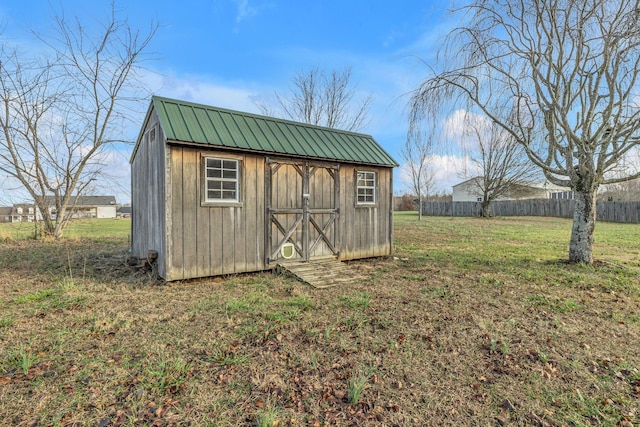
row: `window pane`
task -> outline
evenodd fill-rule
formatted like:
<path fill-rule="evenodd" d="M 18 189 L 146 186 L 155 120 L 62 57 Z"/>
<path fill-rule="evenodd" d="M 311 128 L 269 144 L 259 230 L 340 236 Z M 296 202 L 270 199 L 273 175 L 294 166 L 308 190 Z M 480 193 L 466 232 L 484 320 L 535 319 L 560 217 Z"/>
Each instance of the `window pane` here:
<path fill-rule="evenodd" d="M 222 181 L 213 180 L 209 180 L 208 183 L 208 189 L 217 190 L 222 189 Z"/>
<path fill-rule="evenodd" d="M 207 201 L 229 201 L 238 200 L 239 174 L 239 161 L 230 159 L 210 158 L 205 158 L 205 171 L 206 179 L 205 183 L 206 189 L 206 197 Z"/>
<path fill-rule="evenodd" d="M 227 190 L 231 190 L 235 191 L 236 189 L 236 182 L 234 181 L 223 181 L 222 184 L 222 189 Z"/>
<path fill-rule="evenodd" d="M 376 172 L 371 172 L 362 171 L 357 173 L 357 184 L 356 189 L 357 199 L 357 203 L 375 203 Z"/>
<path fill-rule="evenodd" d="M 233 160 L 225 160 L 224 159 L 223 164 L 224 169 L 233 169 L 233 170 L 237 169 L 237 161 Z"/>
<path fill-rule="evenodd" d="M 215 168 L 219 168 L 218 169 L 222 167 L 222 163 L 221 159 L 217 159 L 209 158 L 207 160 L 207 167 Z"/>

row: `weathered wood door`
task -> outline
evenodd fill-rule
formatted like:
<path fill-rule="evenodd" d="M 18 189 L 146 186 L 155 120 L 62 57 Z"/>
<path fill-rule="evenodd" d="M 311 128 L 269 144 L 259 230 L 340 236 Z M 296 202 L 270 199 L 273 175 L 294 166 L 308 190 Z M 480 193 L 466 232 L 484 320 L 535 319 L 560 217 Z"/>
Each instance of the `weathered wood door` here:
<path fill-rule="evenodd" d="M 308 261 L 315 258 L 339 255 L 338 219 L 339 215 L 339 165 L 311 162 L 268 158 L 265 170 L 265 179 L 266 235 L 265 237 L 267 264 L 285 260 Z"/>

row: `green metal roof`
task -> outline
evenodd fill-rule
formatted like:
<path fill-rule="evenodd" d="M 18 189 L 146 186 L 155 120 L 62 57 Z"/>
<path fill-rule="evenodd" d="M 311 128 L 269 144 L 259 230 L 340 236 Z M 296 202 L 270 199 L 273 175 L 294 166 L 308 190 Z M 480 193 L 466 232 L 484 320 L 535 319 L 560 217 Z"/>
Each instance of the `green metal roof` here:
<path fill-rule="evenodd" d="M 398 166 L 397 162 L 374 140 L 372 136 L 290 121 L 182 101 L 154 96 L 152 102 L 168 142 L 203 144 L 237 150 L 252 151 L 318 159 L 329 159 L 334 161 L 387 166 L 391 167 Z"/>

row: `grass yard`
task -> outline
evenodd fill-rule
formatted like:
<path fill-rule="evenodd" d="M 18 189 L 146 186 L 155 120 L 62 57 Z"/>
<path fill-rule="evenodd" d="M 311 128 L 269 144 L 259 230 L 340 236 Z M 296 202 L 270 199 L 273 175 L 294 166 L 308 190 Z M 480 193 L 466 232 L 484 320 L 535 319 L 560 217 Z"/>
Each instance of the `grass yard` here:
<path fill-rule="evenodd" d="M 595 267 L 565 264 L 571 223 L 567 220 L 540 218 L 425 218 L 419 223 L 414 213 L 396 213 L 395 257 L 350 262 L 368 278 L 352 288 L 313 289 L 286 277 L 262 273 L 157 285 L 152 279 L 131 270 L 123 260 L 128 247 L 128 220 L 79 221 L 62 242 L 40 242 L 19 237 L 12 228 L 0 227 L 0 379 L 0 420 L 7 426 L 154 426 L 158 425 L 269 426 L 377 425 L 398 426 L 447 425 L 640 426 L 640 226 L 599 223 L 596 228 Z"/>
<path fill-rule="evenodd" d="M 131 219 L 84 219 L 80 220 L 72 220 L 64 232 L 65 236 L 69 236 L 73 239 L 84 238 L 89 238 L 95 240 L 106 238 L 110 239 L 116 237 L 120 238 L 129 236 L 131 225 Z M 0 223 L 0 243 L 18 240 L 32 239 L 42 234 L 41 223 Z"/>

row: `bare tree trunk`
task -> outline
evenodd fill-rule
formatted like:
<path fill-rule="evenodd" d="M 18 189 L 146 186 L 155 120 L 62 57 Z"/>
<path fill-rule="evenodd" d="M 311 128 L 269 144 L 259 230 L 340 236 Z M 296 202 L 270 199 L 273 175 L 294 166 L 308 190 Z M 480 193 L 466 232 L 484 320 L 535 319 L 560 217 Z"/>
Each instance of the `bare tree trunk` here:
<path fill-rule="evenodd" d="M 419 195 L 418 200 L 418 219 L 419 221 L 422 220 L 422 213 L 423 203 L 423 199 L 422 195 Z"/>
<path fill-rule="evenodd" d="M 480 217 L 487 218 L 491 216 L 490 205 L 491 205 L 491 201 L 486 199 L 483 199 L 481 203 Z"/>
<path fill-rule="evenodd" d="M 589 191 L 575 193 L 575 206 L 572 230 L 569 251 L 569 261 L 573 263 L 582 263 L 591 264 L 593 260 L 592 249 L 594 238 L 594 233 L 596 218 L 596 190 L 587 190 Z"/>

